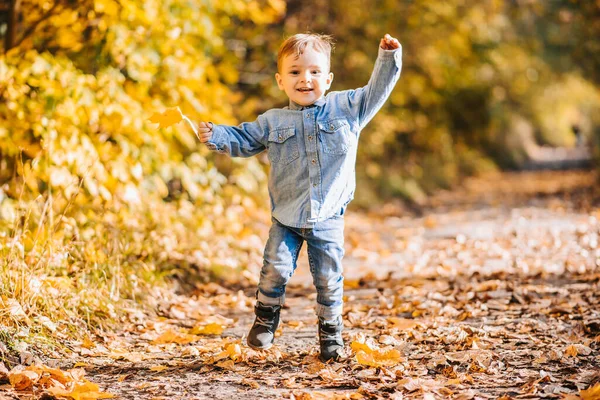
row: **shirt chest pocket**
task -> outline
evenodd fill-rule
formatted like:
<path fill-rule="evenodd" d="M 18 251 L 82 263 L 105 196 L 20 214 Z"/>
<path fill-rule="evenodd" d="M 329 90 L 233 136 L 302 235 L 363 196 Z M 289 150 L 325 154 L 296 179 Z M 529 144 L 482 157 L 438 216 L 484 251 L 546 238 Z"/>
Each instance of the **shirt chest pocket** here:
<path fill-rule="evenodd" d="M 295 133 L 295 128 L 293 127 L 274 128 L 270 130 L 268 139 L 269 143 L 268 150 L 268 158 L 272 164 L 280 164 L 285 165 L 299 158 L 298 138 Z"/>
<path fill-rule="evenodd" d="M 318 123 L 319 129 L 319 138 L 323 152 L 328 154 L 341 155 L 345 154 L 356 144 L 356 139 L 350 129 L 350 126 L 346 120 L 342 119 L 335 119 Z"/>

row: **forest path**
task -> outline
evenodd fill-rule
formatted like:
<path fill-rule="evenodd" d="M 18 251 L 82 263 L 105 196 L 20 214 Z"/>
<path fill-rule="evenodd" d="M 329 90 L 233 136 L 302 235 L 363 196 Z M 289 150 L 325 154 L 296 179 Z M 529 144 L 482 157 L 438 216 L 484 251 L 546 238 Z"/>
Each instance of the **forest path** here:
<path fill-rule="evenodd" d="M 386 206 L 377 214 L 348 212 L 346 222 L 345 338 L 348 357 L 342 362 L 326 365 L 318 361 L 315 307 L 315 295 L 304 257 L 289 287 L 279 335 L 274 348 L 264 353 L 250 350 L 243 341 L 252 322 L 253 289 L 234 290 L 213 284 L 201 286 L 193 296 L 175 296 L 159 306 L 164 318 L 148 320 L 132 312 L 131 323 L 118 335 L 106 335 L 103 345 L 87 344 L 65 367 L 81 362 L 89 379 L 120 399 L 250 399 L 273 398 L 309 399 L 332 398 L 501 398 L 558 398 L 566 394 L 595 396 L 587 388 L 600 392 L 600 206 L 595 173 L 581 171 L 507 174 L 467 180 L 461 189 L 437 194 L 422 207 L 422 216 L 406 215 L 399 207 Z M 358 362 L 352 343 L 362 343 L 373 365 Z M 226 327 L 221 335 L 201 335 L 200 328 L 213 322 Z"/>

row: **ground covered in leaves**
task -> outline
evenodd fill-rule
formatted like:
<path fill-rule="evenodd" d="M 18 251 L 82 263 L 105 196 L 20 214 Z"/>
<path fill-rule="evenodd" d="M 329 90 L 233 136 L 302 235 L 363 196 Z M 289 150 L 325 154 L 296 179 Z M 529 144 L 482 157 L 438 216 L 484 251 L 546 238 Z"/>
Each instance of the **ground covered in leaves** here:
<path fill-rule="evenodd" d="M 197 285 L 191 293 L 167 293 L 158 307 L 158 317 L 151 318 L 132 310 L 122 330 L 68 345 L 72 352 L 70 358 L 44 359 L 42 365 L 0 370 L 0 399 L 53 397 L 81 399 L 113 396 L 125 399 L 248 399 L 271 398 L 306 399 L 335 398 L 343 399 L 412 398 L 565 398 L 600 399 L 600 304 L 598 287 L 600 279 L 600 202 L 593 172 L 536 172 L 470 180 L 461 189 L 437 195 L 416 213 L 390 204 L 375 214 L 348 213 L 346 233 L 346 298 L 344 314 L 347 357 L 340 363 L 324 364 L 318 361 L 314 293 L 304 258 L 290 286 L 276 346 L 267 352 L 252 351 L 243 343 L 252 319 L 252 286 L 226 287 L 215 284 Z"/>

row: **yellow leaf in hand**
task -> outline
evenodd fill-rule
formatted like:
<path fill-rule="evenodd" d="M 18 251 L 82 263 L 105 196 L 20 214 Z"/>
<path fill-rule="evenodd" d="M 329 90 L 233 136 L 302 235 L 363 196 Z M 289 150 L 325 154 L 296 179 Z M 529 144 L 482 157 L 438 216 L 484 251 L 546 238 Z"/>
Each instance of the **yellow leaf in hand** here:
<path fill-rule="evenodd" d="M 149 119 L 150 122 L 157 123 L 159 124 L 159 128 L 169 127 L 179 122 L 183 119 L 183 115 L 179 107 L 175 107 L 177 108 L 168 109 L 162 113 L 154 113 Z"/>

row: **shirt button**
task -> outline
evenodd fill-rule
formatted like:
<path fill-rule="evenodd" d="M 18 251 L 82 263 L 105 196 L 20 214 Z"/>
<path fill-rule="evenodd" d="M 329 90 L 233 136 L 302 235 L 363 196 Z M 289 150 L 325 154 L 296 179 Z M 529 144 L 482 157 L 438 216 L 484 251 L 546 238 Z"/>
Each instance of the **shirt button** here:
<path fill-rule="evenodd" d="M 316 164 L 316 160 L 314 159 L 311 160 L 312 164 Z"/>
<path fill-rule="evenodd" d="M 279 134 L 278 138 L 281 142 L 282 139 L 282 136 L 280 135 Z"/>
<path fill-rule="evenodd" d="M 315 184 L 314 182 L 312 186 L 316 188 L 317 186 L 316 182 Z"/>
<path fill-rule="evenodd" d="M 334 128 L 334 126 L 332 125 L 330 125 L 330 129 L 333 130 Z"/>
<path fill-rule="evenodd" d="M 308 140 L 312 140 L 312 136 L 308 136 Z"/>

